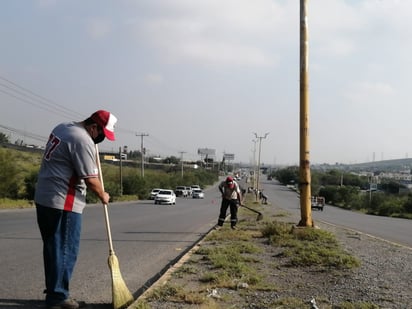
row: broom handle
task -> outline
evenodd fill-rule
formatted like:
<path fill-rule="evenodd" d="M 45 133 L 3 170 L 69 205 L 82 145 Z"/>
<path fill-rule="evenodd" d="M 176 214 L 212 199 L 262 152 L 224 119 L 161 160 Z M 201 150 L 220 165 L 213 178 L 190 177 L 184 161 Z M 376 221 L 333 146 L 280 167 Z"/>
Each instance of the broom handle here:
<path fill-rule="evenodd" d="M 113 246 L 111 233 L 110 224 L 108 212 L 108 206 L 105 202 L 103 205 L 105 217 L 106 227 L 108 239 L 109 247 L 109 253 L 110 255 L 114 255 L 114 251 Z M 95 145 L 97 167 L 98 165 L 99 178 L 104 192 L 104 185 L 100 160 L 99 152 L 97 143 Z"/>

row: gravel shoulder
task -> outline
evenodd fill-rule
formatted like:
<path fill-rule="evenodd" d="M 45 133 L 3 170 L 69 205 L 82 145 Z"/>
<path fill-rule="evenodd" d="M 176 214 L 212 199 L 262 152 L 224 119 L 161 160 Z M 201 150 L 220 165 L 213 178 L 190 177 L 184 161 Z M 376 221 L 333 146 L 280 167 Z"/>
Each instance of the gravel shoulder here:
<path fill-rule="evenodd" d="M 374 308 L 412 309 L 412 249 L 395 244 L 350 230 L 320 222 L 316 223 L 319 228 L 333 233 L 343 249 L 360 260 L 360 267 L 348 270 L 327 269 L 315 266 L 305 267 L 295 267 L 285 266 L 284 257 L 280 253 L 282 249 L 269 244 L 265 238 L 259 237 L 259 227 L 268 220 L 277 220 L 296 224 L 298 219 L 273 206 L 262 207 L 258 209 L 264 213 L 264 221 L 256 222 L 256 216 L 244 209 L 239 212 L 239 231 L 247 231 L 255 235 L 248 240 L 261 249 L 259 253 L 251 254 L 249 257 L 257 274 L 263 278 L 266 288 L 257 288 L 238 282 L 236 287 L 215 287 L 212 282 L 202 283 L 200 278 L 215 272 L 196 250 L 217 246 L 216 240 L 211 240 L 207 237 L 181 262 L 138 299 L 130 308 L 179 308 L 183 309 L 206 308 L 242 308 L 246 309 L 283 308 L 311 308 L 315 309 L 338 308 L 357 308 L 361 309 Z M 223 232 L 211 230 L 210 234 Z M 229 229 L 226 222 L 224 229 Z"/>

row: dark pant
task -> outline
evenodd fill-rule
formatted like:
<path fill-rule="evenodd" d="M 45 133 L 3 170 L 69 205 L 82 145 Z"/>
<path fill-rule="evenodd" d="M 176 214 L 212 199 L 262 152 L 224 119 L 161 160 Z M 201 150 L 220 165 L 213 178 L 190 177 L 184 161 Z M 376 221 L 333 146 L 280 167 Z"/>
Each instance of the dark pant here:
<path fill-rule="evenodd" d="M 230 206 L 230 212 L 231 216 L 230 219 L 231 227 L 232 227 L 236 226 L 237 222 L 237 211 L 238 209 L 237 204 L 237 200 L 233 199 L 227 200 L 229 199 L 222 199 L 220 210 L 220 216 L 219 214 L 218 225 L 222 227 L 225 220 L 228 207 Z"/>
<path fill-rule="evenodd" d="M 266 196 L 262 194 L 262 203 L 267 204 L 267 196 Z"/>
<path fill-rule="evenodd" d="M 77 258 L 79 247 L 81 227 L 81 214 L 60 210 L 39 205 L 36 205 L 37 213 L 37 220 L 43 242 L 43 255 L 46 289 L 46 304 L 53 305 L 66 299 L 69 297 L 69 284 Z"/>

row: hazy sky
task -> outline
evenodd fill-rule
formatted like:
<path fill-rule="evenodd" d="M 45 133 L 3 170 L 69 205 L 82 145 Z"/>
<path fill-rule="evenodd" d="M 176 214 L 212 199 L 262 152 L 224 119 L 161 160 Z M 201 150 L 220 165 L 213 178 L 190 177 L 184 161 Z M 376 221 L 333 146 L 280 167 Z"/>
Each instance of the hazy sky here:
<path fill-rule="evenodd" d="M 0 100 L 1 104 L 0 131 L 31 143 L 44 144 L 39 140 L 31 141 L 29 136 L 47 137 L 51 129 L 59 122 L 70 120 L 82 120 L 98 109 L 107 109 L 117 116 L 117 141 L 102 143 L 100 150 L 117 150 L 126 144 L 130 150 L 140 150 L 140 134 L 145 132 L 144 143 L 149 155 L 178 156 L 184 151 L 184 159 L 198 159 L 198 148 L 216 149 L 216 159 L 220 161 L 224 153 L 235 154 L 235 161 L 251 162 L 254 154 L 254 131 L 259 137 L 269 132 L 267 139 L 262 139 L 261 160 L 262 164 L 299 164 L 299 0 L 20 0 L 0 0 Z M 310 159 L 312 163 L 351 163 L 412 157 L 412 105 L 410 101 L 412 62 L 412 0 L 308 0 L 310 131 Z M 7 131 L 3 127 L 11 128 L 21 133 Z"/>

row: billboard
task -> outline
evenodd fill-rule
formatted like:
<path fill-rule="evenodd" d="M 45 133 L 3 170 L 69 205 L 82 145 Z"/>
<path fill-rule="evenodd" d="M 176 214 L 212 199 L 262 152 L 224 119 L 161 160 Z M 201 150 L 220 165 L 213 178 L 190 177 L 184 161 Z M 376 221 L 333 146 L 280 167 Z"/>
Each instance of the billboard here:
<path fill-rule="evenodd" d="M 234 154 L 225 153 L 224 155 L 224 159 L 227 160 L 234 160 L 235 156 Z"/>
<path fill-rule="evenodd" d="M 198 154 L 202 156 L 215 156 L 215 149 L 203 148 L 199 148 L 198 150 Z"/>

